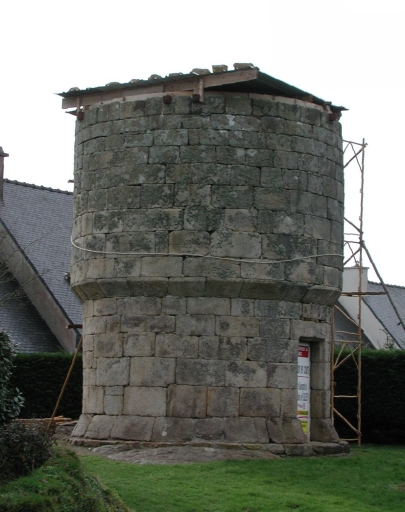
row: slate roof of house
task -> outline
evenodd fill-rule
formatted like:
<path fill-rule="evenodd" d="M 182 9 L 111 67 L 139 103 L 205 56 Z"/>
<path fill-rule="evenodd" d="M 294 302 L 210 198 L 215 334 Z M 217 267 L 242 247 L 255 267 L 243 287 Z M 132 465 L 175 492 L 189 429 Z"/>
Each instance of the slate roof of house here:
<path fill-rule="evenodd" d="M 371 296 L 365 296 L 364 301 L 369 307 L 384 327 L 389 335 L 405 350 L 405 331 L 400 322 L 387 296 L 388 295 L 373 295 Z M 398 310 L 402 320 L 405 321 L 405 287 L 393 285 L 386 285 L 395 305 Z M 384 292 L 382 284 L 368 281 L 368 291 L 373 292 Z"/>
<path fill-rule="evenodd" d="M 40 316 L 13 276 L 8 272 L 1 272 L 0 281 L 0 331 L 4 331 L 9 337 L 18 352 L 54 352 L 61 351 L 62 349 L 55 336 L 50 330 L 47 324 Z"/>
<path fill-rule="evenodd" d="M 0 219 L 29 259 L 36 271 L 67 315 L 68 323 L 79 324 L 83 321 L 80 301 L 71 291 L 69 283 L 65 278 L 65 274 L 70 272 L 70 255 L 71 251 L 70 242 L 72 223 L 72 214 L 73 196 L 70 192 L 4 179 L 4 205 L 0 206 Z"/>

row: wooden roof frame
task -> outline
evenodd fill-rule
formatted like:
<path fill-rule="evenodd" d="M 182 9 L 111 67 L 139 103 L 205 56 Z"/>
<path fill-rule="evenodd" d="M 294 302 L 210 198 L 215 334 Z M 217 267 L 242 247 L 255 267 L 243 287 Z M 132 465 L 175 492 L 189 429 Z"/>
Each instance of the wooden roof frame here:
<path fill-rule="evenodd" d="M 240 92 L 255 93 L 259 91 L 263 94 L 296 99 L 309 102 L 324 107 L 327 111 L 340 112 L 347 109 L 343 107 L 336 107 L 331 104 L 304 91 L 263 73 L 257 68 L 247 69 L 200 75 L 196 74 L 181 75 L 153 78 L 146 80 L 140 80 L 122 84 L 114 82 L 105 86 L 91 88 L 83 90 L 75 89 L 58 94 L 63 97 L 62 104 L 63 109 L 74 108 L 78 109 L 83 108 L 87 110 L 91 105 L 116 100 L 124 101 L 134 99 L 142 95 L 189 94 L 195 95 L 196 101 L 203 102 L 204 90 L 217 91 L 227 91 L 226 86 L 230 86 L 229 93 L 237 87 Z"/>

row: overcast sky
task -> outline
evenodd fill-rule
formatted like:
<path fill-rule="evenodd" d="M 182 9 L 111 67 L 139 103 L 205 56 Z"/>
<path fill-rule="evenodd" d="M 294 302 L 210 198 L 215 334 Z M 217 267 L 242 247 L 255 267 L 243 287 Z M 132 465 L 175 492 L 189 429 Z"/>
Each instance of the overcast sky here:
<path fill-rule="evenodd" d="M 5 176 L 10 179 L 69 190 L 68 180 L 73 177 L 74 117 L 61 110 L 61 98 L 55 94 L 75 86 L 83 88 L 101 85 L 114 81 L 127 82 L 134 78 L 146 79 L 154 73 L 164 76 L 171 72 L 190 72 L 193 67 L 210 68 L 212 64 L 228 64 L 231 70 L 233 62 L 253 62 L 261 71 L 348 109 L 341 118 L 345 139 L 361 142 L 364 137 L 368 145 L 365 158 L 365 182 L 364 239 L 383 278 L 387 283 L 405 286 L 403 226 L 405 172 L 403 154 L 403 114 L 401 104 L 404 96 L 405 2 L 395 1 L 357 0 L 257 1 L 223 0 L 196 2 L 178 0 L 142 2 L 117 0 L 113 2 L 87 0 L 64 2 L 40 0 L 35 1 L 3 2 L 1 14 L 0 46 L 2 50 L 0 65 L 0 145 L 10 156 L 6 161 Z M 353 166 L 346 174 L 346 217 L 357 223 L 359 207 L 357 169 Z"/>

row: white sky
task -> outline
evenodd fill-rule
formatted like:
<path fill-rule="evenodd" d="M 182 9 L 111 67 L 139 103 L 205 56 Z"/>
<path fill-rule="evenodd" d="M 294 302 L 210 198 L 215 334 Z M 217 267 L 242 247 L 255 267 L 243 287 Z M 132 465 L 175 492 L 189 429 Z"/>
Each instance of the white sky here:
<path fill-rule="evenodd" d="M 145 79 L 154 73 L 164 76 L 171 72 L 188 72 L 195 67 L 209 67 L 213 64 L 228 64 L 232 70 L 233 62 L 252 62 L 264 72 L 324 99 L 351 109 L 341 118 L 345 138 L 354 141 L 366 140 L 364 238 L 381 275 L 387 283 L 405 285 L 403 227 L 405 164 L 402 156 L 404 131 L 402 108 L 397 106 L 404 98 L 405 2 L 390 0 L 323 0 L 291 1 L 223 0 L 196 2 L 179 0 L 142 2 L 117 0 L 45 1 L 10 1 L 2 3 L 0 35 L 0 145 L 11 156 L 5 160 L 5 176 L 10 179 L 70 190 L 67 182 L 73 175 L 74 118 L 61 110 L 61 98 L 54 94 L 76 86 L 82 88 L 103 85 L 111 81 L 126 82 L 133 78 Z M 356 196 L 359 186 L 352 178 L 357 172 L 354 166 L 346 180 L 346 217 L 357 223 L 359 200 Z"/>

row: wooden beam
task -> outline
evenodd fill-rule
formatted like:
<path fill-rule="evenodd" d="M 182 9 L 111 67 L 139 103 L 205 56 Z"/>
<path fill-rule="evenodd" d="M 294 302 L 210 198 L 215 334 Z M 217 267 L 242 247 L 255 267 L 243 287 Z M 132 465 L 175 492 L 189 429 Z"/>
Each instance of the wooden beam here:
<path fill-rule="evenodd" d="M 258 78 L 258 69 L 250 69 L 248 70 L 242 70 L 215 75 L 213 74 L 204 76 L 204 88 L 222 85 L 235 83 L 253 80 Z"/>
<path fill-rule="evenodd" d="M 138 96 L 150 93 L 164 93 L 186 91 L 193 91 L 196 86 L 201 88 L 200 81 L 202 81 L 202 88 L 212 87 L 258 79 L 258 69 L 250 69 L 248 70 L 242 70 L 220 74 L 200 75 L 182 80 L 178 80 L 171 82 L 164 82 L 154 85 L 153 84 L 140 87 L 132 88 L 131 87 L 96 93 L 88 93 L 81 91 L 81 106 L 85 107 L 97 103 L 105 102 L 125 97 L 127 99 L 134 99 Z M 64 109 L 77 107 L 78 96 L 73 96 L 62 99 L 62 108 Z"/>
<path fill-rule="evenodd" d="M 127 99 L 147 93 L 164 93 L 163 84 L 159 85 L 153 85 L 146 87 L 142 87 L 116 90 L 97 93 L 92 93 L 87 95 L 84 93 L 81 97 L 81 106 L 90 106 L 96 103 L 106 102 L 111 101 L 117 98 L 121 98 L 125 97 Z M 67 98 L 63 98 L 62 103 L 62 108 L 64 109 L 77 107 L 77 97 L 69 97 Z"/>

